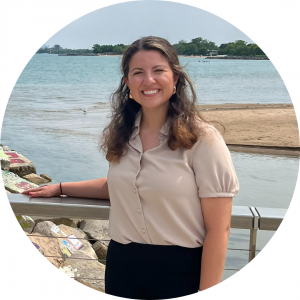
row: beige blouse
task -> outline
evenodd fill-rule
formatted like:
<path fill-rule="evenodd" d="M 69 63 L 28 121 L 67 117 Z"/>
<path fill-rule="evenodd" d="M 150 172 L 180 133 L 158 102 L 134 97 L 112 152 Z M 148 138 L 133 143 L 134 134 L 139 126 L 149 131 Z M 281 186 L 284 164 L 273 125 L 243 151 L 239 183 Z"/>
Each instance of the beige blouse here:
<path fill-rule="evenodd" d="M 147 244 L 166 245 L 175 245 L 192 248 L 202 246 L 206 235 L 201 206 L 201 197 L 234 197 L 238 191 L 239 187 L 229 151 L 220 133 L 212 126 L 202 122 L 202 133 L 196 144 L 189 150 L 179 148 L 173 151 L 167 145 L 168 133 L 168 121 L 161 129 L 159 135 L 160 142 L 158 146 L 143 152 L 139 131 L 141 112 L 139 112 L 136 118 L 134 130 L 129 141 L 127 154 L 121 158 L 119 163 L 110 163 L 107 179 L 111 205 L 109 220 L 109 234 L 112 239 L 120 243 L 125 244 L 132 242 Z"/>

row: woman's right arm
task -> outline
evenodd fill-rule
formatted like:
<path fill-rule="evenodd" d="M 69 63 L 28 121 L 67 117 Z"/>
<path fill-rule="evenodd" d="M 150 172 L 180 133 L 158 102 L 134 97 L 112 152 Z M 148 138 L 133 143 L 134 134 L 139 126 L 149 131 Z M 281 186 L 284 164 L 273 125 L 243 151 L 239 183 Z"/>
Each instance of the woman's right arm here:
<path fill-rule="evenodd" d="M 98 199 L 109 199 L 109 195 L 107 182 L 107 178 L 106 177 L 102 178 L 86 181 L 76 182 L 67 182 L 61 183 L 63 194 L 73 197 L 91 198 Z M 52 184 L 54 185 L 41 186 L 41 187 L 25 191 L 21 194 L 26 194 L 32 197 L 58 197 L 61 193 L 59 184 Z"/>

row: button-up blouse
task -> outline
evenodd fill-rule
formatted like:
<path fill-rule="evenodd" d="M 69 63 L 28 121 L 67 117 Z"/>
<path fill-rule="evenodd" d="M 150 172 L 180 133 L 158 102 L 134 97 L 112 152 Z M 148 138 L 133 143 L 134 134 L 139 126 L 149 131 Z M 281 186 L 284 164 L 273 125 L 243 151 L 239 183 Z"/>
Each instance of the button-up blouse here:
<path fill-rule="evenodd" d="M 220 197 L 234 197 L 238 191 L 239 187 L 229 151 L 220 133 L 211 125 L 201 122 L 202 130 L 199 139 L 190 150 L 179 148 L 172 151 L 167 144 L 169 130 L 168 121 L 161 129 L 159 135 L 160 145 L 143 152 L 142 144 L 139 134 L 141 112 L 136 116 L 135 126 L 128 144 L 126 155 L 121 157 L 119 163 L 110 163 L 107 179 L 111 205 L 109 220 L 109 236 L 114 240 L 120 243 L 125 244 L 132 242 L 147 244 L 166 245 L 175 245 L 192 248 L 203 245 L 206 233 L 201 207 L 201 198 Z"/>

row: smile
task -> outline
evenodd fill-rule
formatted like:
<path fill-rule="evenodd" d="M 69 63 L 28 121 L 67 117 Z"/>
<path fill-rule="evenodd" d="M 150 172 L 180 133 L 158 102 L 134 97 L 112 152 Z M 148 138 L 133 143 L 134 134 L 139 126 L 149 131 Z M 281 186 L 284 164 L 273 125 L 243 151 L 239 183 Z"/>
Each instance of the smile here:
<path fill-rule="evenodd" d="M 142 92 L 146 95 L 149 95 L 158 93 L 159 90 L 149 90 L 148 91 L 144 91 Z"/>

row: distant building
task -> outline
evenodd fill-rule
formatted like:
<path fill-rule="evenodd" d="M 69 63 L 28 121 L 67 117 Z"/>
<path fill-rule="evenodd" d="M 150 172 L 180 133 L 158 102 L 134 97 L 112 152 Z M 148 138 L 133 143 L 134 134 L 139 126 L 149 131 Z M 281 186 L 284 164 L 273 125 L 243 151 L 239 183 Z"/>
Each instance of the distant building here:
<path fill-rule="evenodd" d="M 60 45 L 56 44 L 53 46 L 54 51 L 55 50 L 62 50 L 63 49 Z"/>
<path fill-rule="evenodd" d="M 210 56 L 214 56 L 218 55 L 218 50 L 208 50 L 208 52 Z"/>

